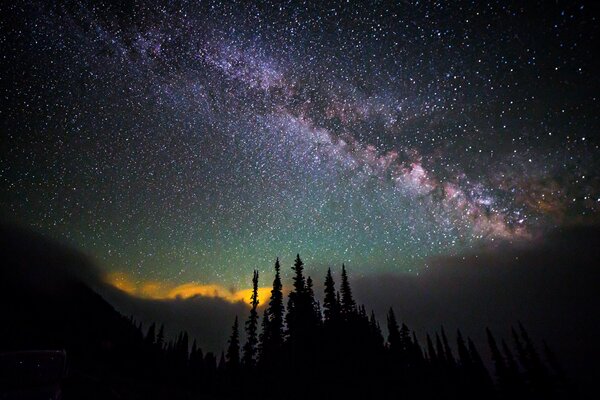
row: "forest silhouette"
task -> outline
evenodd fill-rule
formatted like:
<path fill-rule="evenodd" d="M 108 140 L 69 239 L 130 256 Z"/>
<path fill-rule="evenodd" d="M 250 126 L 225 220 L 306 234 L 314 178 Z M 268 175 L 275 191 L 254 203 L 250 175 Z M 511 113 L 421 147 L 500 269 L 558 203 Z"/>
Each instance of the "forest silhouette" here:
<path fill-rule="evenodd" d="M 82 281 L 74 277 L 59 278 L 57 274 L 31 276 L 35 271 L 24 266 L 21 272 L 2 276 L 2 303 L 16 305 L 3 309 L 4 322 L 0 337 L 3 351 L 60 348 L 66 349 L 69 372 L 63 386 L 64 398 L 210 399 L 214 398 L 343 399 L 393 398 L 504 399 L 548 399 L 577 398 L 576 390 L 567 380 L 555 356 L 545 343 L 534 343 L 524 326 L 517 322 L 510 338 L 498 338 L 487 329 L 490 360 L 485 360 L 472 339 L 458 332 L 447 332 L 443 329 L 425 334 L 423 342 L 390 308 L 381 327 L 376 314 L 354 300 L 348 269 L 342 264 L 339 284 L 334 280 L 331 268 L 326 273 L 322 296 L 315 296 L 313 279 L 305 274 L 303 262 L 298 254 L 291 270 L 293 283 L 288 294 L 284 294 L 280 261 L 275 262 L 271 293 L 268 299 L 258 299 L 259 275 L 255 270 L 252 277 L 253 290 L 248 315 L 238 315 L 233 323 L 227 347 L 219 354 L 204 352 L 185 331 L 172 338 L 166 337 L 164 325 L 152 324 L 145 328 L 131 317 L 124 317 Z M 27 301 L 36 301 L 35 314 L 30 309 L 17 306 Z M 19 281 L 25 277 L 36 282 L 39 288 Z M 40 286 L 53 293 L 40 293 Z"/>

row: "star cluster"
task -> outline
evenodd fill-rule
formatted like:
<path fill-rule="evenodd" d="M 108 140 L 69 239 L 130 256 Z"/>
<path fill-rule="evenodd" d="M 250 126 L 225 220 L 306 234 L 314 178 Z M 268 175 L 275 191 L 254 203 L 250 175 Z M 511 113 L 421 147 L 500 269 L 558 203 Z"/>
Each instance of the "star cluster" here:
<path fill-rule="evenodd" d="M 177 285 L 192 281 L 244 288 L 253 268 L 268 272 L 276 255 L 288 261 L 299 251 L 315 270 L 346 261 L 357 274 L 420 271 L 431 257 L 452 254 L 502 241 L 528 241 L 561 224 L 596 221 L 600 205 L 598 166 L 598 63 L 593 56 L 598 44 L 598 20 L 592 6 L 583 3 L 509 2 L 275 2 L 168 1 L 107 3 L 76 1 L 53 4 L 39 1 L 1 6 L 14 17 L 3 28 L 2 119 L 3 141 L 0 169 L 2 220 L 30 226 L 86 250 L 107 273 L 125 273 L 135 281 L 153 280 Z"/>

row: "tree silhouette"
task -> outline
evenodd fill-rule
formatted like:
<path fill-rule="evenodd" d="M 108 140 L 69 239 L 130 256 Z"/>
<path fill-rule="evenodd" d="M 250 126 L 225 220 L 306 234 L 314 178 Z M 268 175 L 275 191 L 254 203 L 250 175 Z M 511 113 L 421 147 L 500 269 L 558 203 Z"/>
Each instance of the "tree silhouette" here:
<path fill-rule="evenodd" d="M 267 361 L 268 357 L 268 353 L 267 346 L 269 346 L 271 341 L 269 336 L 271 331 L 270 326 L 270 321 L 267 307 L 265 308 L 263 314 L 261 325 L 261 333 L 259 334 L 258 353 L 258 359 L 260 363 L 264 365 Z"/>
<path fill-rule="evenodd" d="M 356 304 L 354 299 L 352 293 L 346 269 L 344 264 L 342 264 L 341 285 L 340 289 L 341 295 L 341 302 L 340 307 L 342 316 L 347 320 L 351 319 L 354 315 L 356 311 Z"/>
<path fill-rule="evenodd" d="M 268 307 L 265 311 L 265 318 L 263 318 L 263 330 L 261 344 L 261 361 L 267 364 L 273 361 L 272 356 L 280 352 L 284 342 L 284 315 L 285 311 L 283 301 L 283 288 L 280 275 L 280 263 L 278 257 L 275 263 L 275 273 Z"/>
<path fill-rule="evenodd" d="M 307 310 L 309 319 L 308 323 L 312 331 L 321 326 L 322 322 L 322 316 L 319 302 L 315 298 L 312 279 L 309 275 L 306 280 L 306 299 L 307 305 L 309 309 Z"/>
<path fill-rule="evenodd" d="M 324 294 L 323 309 L 325 321 L 326 324 L 332 324 L 336 322 L 339 317 L 339 304 L 336 296 L 335 283 L 332 276 L 330 267 L 328 269 L 324 285 Z"/>
<path fill-rule="evenodd" d="M 388 340 L 388 344 L 391 351 L 397 353 L 401 351 L 402 347 L 401 339 L 400 334 L 400 329 L 394 313 L 393 308 L 390 307 L 387 316 Z"/>
<path fill-rule="evenodd" d="M 246 335 L 246 342 L 243 348 L 243 354 L 242 363 L 246 368 L 251 368 L 255 365 L 258 340 L 258 317 L 257 308 L 259 303 L 258 294 L 258 284 L 259 274 L 256 269 L 253 274 L 252 284 L 253 288 L 251 298 L 251 306 L 250 315 L 245 325 Z"/>
<path fill-rule="evenodd" d="M 286 321 L 288 330 L 288 334 L 293 340 L 300 335 L 300 331 L 306 328 L 303 324 L 303 320 L 306 316 L 306 310 L 307 306 L 306 301 L 306 284 L 303 272 L 303 263 L 298 253 L 292 270 L 294 271 L 293 282 L 293 290 L 289 293 L 288 304 L 288 311 L 286 315 Z"/>
<path fill-rule="evenodd" d="M 427 350 L 429 362 L 433 365 L 431 366 L 436 366 L 438 363 L 438 359 L 437 354 L 430 335 L 428 334 L 427 333 L 426 338 Z"/>
<path fill-rule="evenodd" d="M 492 358 L 495 368 L 496 374 L 501 390 L 506 390 L 509 385 L 510 381 L 509 373 L 504 359 L 497 345 L 496 341 L 489 328 L 486 328 L 486 332 L 488 340 L 488 344 L 491 352 Z"/>
<path fill-rule="evenodd" d="M 354 301 L 346 267 L 342 266 L 340 292 L 336 292 L 331 270 L 326 271 L 324 290 L 324 323 L 321 317 L 320 303 L 315 298 L 312 278 L 304 276 L 304 264 L 298 255 L 293 266 L 294 284 L 290 295 L 287 315 L 284 309 L 279 259 L 275 263 L 275 276 L 268 305 L 265 309 L 259 330 L 258 309 L 258 270 L 253 272 L 249 317 L 245 324 L 246 341 L 240 354 L 240 337 L 238 317 L 234 321 L 226 352 L 221 351 L 218 363 L 214 352 L 203 353 L 195 337 L 190 348 L 188 332 L 182 331 L 174 337 L 166 338 L 163 324 L 156 334 L 156 324 L 152 323 L 144 332 L 140 323 L 131 318 L 119 317 L 118 322 L 113 322 L 119 333 L 104 344 L 104 334 L 115 328 L 110 324 L 99 334 L 91 329 L 90 338 L 77 335 L 86 351 L 73 358 L 75 363 L 87 358 L 90 365 L 83 372 L 134 387 L 148 387 L 148 391 L 139 398 L 162 398 L 161 392 L 174 399 L 195 398 L 303 398 L 343 399 L 386 398 L 401 395 L 408 398 L 493 399 L 576 399 L 576 390 L 567 384 L 563 372 L 551 351 L 544 346 L 545 356 L 552 369 L 546 366 L 536 350 L 533 341 L 522 325 L 512 330 L 513 348 L 504 340 L 497 342 L 488 328 L 486 333 L 497 378 L 496 384 L 491 378 L 473 341 L 457 330 L 455 349 L 451 346 L 443 326 L 434 336 L 426 332 L 426 354 L 415 334 L 405 323 L 399 323 L 392 307 L 386 314 L 388 333 L 386 342 L 374 311 L 368 315 L 365 306 Z M 284 321 L 288 321 L 287 336 L 284 336 Z M 0 340 L 6 334 L 0 330 Z"/>
<path fill-rule="evenodd" d="M 227 351 L 226 358 L 227 368 L 231 371 L 235 371 L 239 368 L 240 364 L 240 354 L 239 333 L 239 329 L 238 318 L 236 315 L 234 323 L 232 327 L 232 332 L 228 342 L 229 344 Z M 208 357 L 209 352 L 206 356 Z"/>
<path fill-rule="evenodd" d="M 470 356 L 465 342 L 460 331 L 461 330 L 457 330 L 457 343 L 458 357 L 459 365 L 467 370 L 471 369 L 473 364 Z"/>
<path fill-rule="evenodd" d="M 380 326 L 377 320 L 376 321 L 375 313 L 372 311 L 369 321 L 369 324 L 372 340 L 376 348 L 383 347 L 384 343 L 384 339 L 381 330 Z"/>
<path fill-rule="evenodd" d="M 473 366 L 473 381 L 474 391 L 479 394 L 489 396 L 493 389 L 493 383 L 489 373 L 474 343 L 471 338 L 467 338 L 469 352 Z"/>
<path fill-rule="evenodd" d="M 507 371 L 506 382 L 506 386 L 505 390 L 508 394 L 508 395 L 513 397 L 525 394 L 525 389 L 522 382 L 518 366 L 510 349 L 507 344 L 505 340 L 501 340 L 502 351 L 506 362 Z"/>

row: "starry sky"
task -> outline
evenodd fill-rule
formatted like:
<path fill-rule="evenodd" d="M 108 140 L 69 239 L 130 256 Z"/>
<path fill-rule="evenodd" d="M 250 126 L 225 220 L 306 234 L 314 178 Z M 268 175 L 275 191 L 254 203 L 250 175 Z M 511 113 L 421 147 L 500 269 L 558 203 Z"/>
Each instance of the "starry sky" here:
<path fill-rule="evenodd" d="M 114 284 L 135 294 L 161 296 L 194 287 L 196 292 L 247 289 L 254 267 L 270 278 L 275 256 L 288 268 L 298 252 L 320 281 L 326 267 L 346 264 L 356 276 L 395 272 L 420 273 L 430 259 L 506 242 L 528 243 L 563 225 L 597 223 L 600 210 L 599 97 L 598 14 L 592 2 L 418 1 L 277 2 L 171 1 L 142 2 L 24 1 L 0 6 L 11 18 L 1 22 L 1 82 L 0 215 L 3 222 L 28 227 L 85 251 Z"/>

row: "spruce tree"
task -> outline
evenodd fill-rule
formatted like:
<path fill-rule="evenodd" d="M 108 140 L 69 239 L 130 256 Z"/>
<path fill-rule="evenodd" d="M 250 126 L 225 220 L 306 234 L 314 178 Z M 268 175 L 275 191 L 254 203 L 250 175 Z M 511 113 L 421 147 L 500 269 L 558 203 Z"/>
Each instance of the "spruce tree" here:
<path fill-rule="evenodd" d="M 475 379 L 474 386 L 475 391 L 480 394 L 480 398 L 485 398 L 481 396 L 489 396 L 493 388 L 493 383 L 488 371 L 484 364 L 482 359 L 474 343 L 471 338 L 467 338 L 469 353 L 472 362 L 473 368 L 473 375 Z"/>
<path fill-rule="evenodd" d="M 506 386 L 507 392 L 513 396 L 524 395 L 523 391 L 524 389 L 518 367 L 513 355 L 505 340 L 501 340 L 502 351 L 503 351 L 507 369 L 507 377 Z"/>
<path fill-rule="evenodd" d="M 373 310 L 369 321 L 369 324 L 372 340 L 374 344 L 377 348 L 381 348 L 384 344 L 384 340 L 379 323 L 377 321 Z"/>
<path fill-rule="evenodd" d="M 245 325 L 246 336 L 247 340 L 243 348 L 243 354 L 242 363 L 246 368 L 251 368 L 255 365 L 258 339 L 258 317 L 257 308 L 259 303 L 258 294 L 258 284 L 259 274 L 256 269 L 253 274 L 252 285 L 253 283 L 253 289 L 251 297 L 251 308 L 249 317 Z"/>
<path fill-rule="evenodd" d="M 294 271 L 293 284 L 293 290 L 289 293 L 288 308 L 288 312 L 286 318 L 288 333 L 291 339 L 302 337 L 304 336 L 306 328 L 306 324 L 309 318 L 310 307 L 307 296 L 306 281 L 304 275 L 303 276 L 304 265 L 298 254 L 292 269 Z"/>
<path fill-rule="evenodd" d="M 227 365 L 228 369 L 234 371 L 238 369 L 240 364 L 240 353 L 239 334 L 239 330 L 238 317 L 236 316 L 234 323 L 232 327 L 232 332 L 228 342 L 229 344 L 227 351 L 226 357 Z"/>
<path fill-rule="evenodd" d="M 542 380 L 546 377 L 547 373 L 546 368 L 541 359 L 537 351 L 533 342 L 521 322 L 518 323 L 521 336 L 525 343 L 525 347 L 526 357 L 528 361 L 530 372 L 532 379 L 537 380 Z"/>
<path fill-rule="evenodd" d="M 441 332 L 444 349 L 445 358 L 447 363 L 449 367 L 454 367 L 456 364 L 453 354 L 446 335 L 443 326 L 441 328 Z"/>
<path fill-rule="evenodd" d="M 472 367 L 472 361 L 468 350 L 465 342 L 459 329 L 457 332 L 457 340 L 458 358 L 460 366 L 468 370 Z"/>
<path fill-rule="evenodd" d="M 335 284 L 331 273 L 331 269 L 329 267 L 327 273 L 325 280 L 324 289 L 324 298 L 323 307 L 324 311 L 325 323 L 330 325 L 331 324 L 338 319 L 339 313 L 339 305 L 336 297 Z"/>
<path fill-rule="evenodd" d="M 428 358 L 430 362 L 434 366 L 438 364 L 438 359 L 433 342 L 429 334 L 427 334 L 426 337 L 427 348 Z"/>
<path fill-rule="evenodd" d="M 388 344 L 390 349 L 394 352 L 399 352 L 401 349 L 401 340 L 399 326 L 394 313 L 393 308 L 390 307 L 387 317 L 388 337 Z"/>
<path fill-rule="evenodd" d="M 321 317 L 322 319 L 319 303 L 315 300 L 312 277 L 308 276 L 306 280 L 306 300 L 309 307 L 310 318 L 309 320 L 310 328 L 317 328 L 321 323 Z"/>
<path fill-rule="evenodd" d="M 438 332 L 436 332 L 436 350 L 438 362 L 441 365 L 445 367 L 446 365 L 446 360 L 443 345 L 440 337 Z"/>
<path fill-rule="evenodd" d="M 269 318 L 268 311 L 265 307 L 263 314 L 261 322 L 261 333 L 259 334 L 258 349 L 258 359 L 259 363 L 265 363 L 268 356 L 268 352 L 267 348 L 270 344 L 269 333 L 270 335 Z"/>
<path fill-rule="evenodd" d="M 309 275 L 306 280 L 306 291 L 307 301 L 310 306 L 313 313 L 313 316 L 316 320 L 316 301 L 314 295 L 313 283 L 312 279 Z"/>
<path fill-rule="evenodd" d="M 300 295 L 305 293 L 306 286 L 306 282 L 303 273 L 304 265 L 298 253 L 296 259 L 292 268 L 295 274 L 293 278 L 293 284 L 294 290 L 296 294 Z"/>
<path fill-rule="evenodd" d="M 486 332 L 488 340 L 488 342 L 496 372 L 496 374 L 499 383 L 502 388 L 505 389 L 509 379 L 508 374 L 508 370 L 505 361 L 489 328 L 486 328 Z"/>
<path fill-rule="evenodd" d="M 402 322 L 402 325 L 400 329 L 400 344 L 401 350 L 404 354 L 404 355 L 408 354 L 412 346 L 412 343 L 410 330 L 406 324 Z"/>
<path fill-rule="evenodd" d="M 420 344 L 417 338 L 415 331 L 413 331 L 412 334 L 411 358 L 411 359 L 415 366 L 422 365 L 424 358 L 422 349 Z"/>
<path fill-rule="evenodd" d="M 340 289 L 341 295 L 341 313 L 346 320 L 351 319 L 354 315 L 356 311 L 356 304 L 354 299 L 352 293 L 346 269 L 344 263 L 342 266 L 341 285 Z"/>
<path fill-rule="evenodd" d="M 267 312 L 268 318 L 268 328 L 269 334 L 267 335 L 269 346 L 275 349 L 280 348 L 283 343 L 284 327 L 283 328 L 284 316 L 284 309 L 282 287 L 280 275 L 280 265 L 278 257 L 275 263 L 275 277 L 273 283 L 273 287 L 271 291 L 271 296 Z"/>

